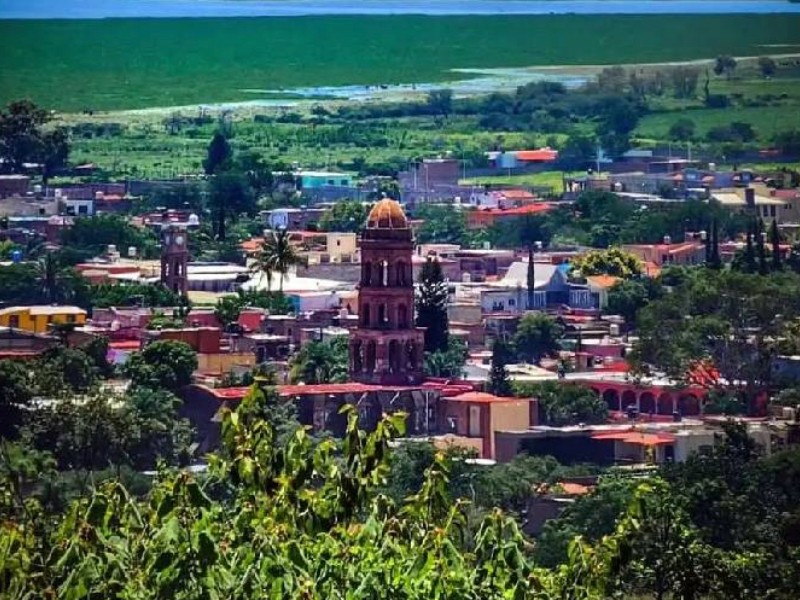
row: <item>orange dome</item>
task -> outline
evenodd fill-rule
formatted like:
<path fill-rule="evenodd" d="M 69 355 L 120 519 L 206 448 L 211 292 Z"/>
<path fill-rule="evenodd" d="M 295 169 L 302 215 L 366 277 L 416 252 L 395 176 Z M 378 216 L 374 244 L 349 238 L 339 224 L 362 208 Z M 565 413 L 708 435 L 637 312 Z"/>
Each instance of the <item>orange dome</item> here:
<path fill-rule="evenodd" d="M 408 229 L 408 222 L 401 206 L 397 201 L 386 198 L 381 200 L 373 207 L 368 216 L 367 223 L 367 228 L 396 229 Z"/>

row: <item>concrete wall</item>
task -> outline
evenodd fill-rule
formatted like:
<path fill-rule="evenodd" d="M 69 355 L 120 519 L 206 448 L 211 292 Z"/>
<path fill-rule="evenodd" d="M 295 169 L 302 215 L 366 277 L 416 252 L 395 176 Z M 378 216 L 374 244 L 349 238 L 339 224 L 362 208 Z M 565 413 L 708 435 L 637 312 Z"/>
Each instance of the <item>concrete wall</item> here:
<path fill-rule="evenodd" d="M 526 399 L 521 399 L 517 400 L 504 402 L 497 402 L 490 404 L 489 419 L 490 434 L 489 439 L 488 457 L 496 459 L 497 455 L 496 440 L 496 432 L 508 430 L 516 431 L 528 429 L 531 424 L 532 413 L 531 410 L 531 401 Z M 534 424 L 536 423 L 535 411 L 533 411 Z"/>
<path fill-rule="evenodd" d="M 235 367 L 253 367 L 256 363 L 256 358 L 254 353 L 250 352 L 239 352 L 229 353 L 198 353 L 198 371 L 204 373 L 224 374 L 230 371 Z"/>

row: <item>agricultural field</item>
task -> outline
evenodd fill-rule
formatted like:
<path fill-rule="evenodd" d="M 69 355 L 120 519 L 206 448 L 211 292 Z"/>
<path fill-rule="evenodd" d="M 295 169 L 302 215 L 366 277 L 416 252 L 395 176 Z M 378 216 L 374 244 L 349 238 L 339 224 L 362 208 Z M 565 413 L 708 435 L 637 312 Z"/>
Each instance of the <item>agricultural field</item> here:
<path fill-rule="evenodd" d="M 714 57 L 719 54 L 746 56 L 800 51 L 800 15 L 556 15 L 548 16 L 336 16 L 277 18 L 148 19 L 0 21 L 0 104 L 24 97 L 61 111 L 137 109 L 246 101 L 274 97 L 274 91 L 317 86 L 379 85 L 399 83 L 445 82 L 469 76 L 451 69 L 664 62 Z"/>

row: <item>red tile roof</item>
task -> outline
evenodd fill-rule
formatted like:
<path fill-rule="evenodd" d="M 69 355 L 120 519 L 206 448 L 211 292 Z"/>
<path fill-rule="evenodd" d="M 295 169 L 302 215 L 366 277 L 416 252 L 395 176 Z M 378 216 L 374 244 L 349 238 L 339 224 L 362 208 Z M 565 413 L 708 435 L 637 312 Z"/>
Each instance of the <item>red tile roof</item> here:
<path fill-rule="evenodd" d="M 485 210 L 482 212 L 498 216 L 513 216 L 531 214 L 536 214 L 549 211 L 553 209 L 553 205 L 545 202 L 535 203 L 523 206 L 504 209 L 494 208 Z"/>
<path fill-rule="evenodd" d="M 399 391 L 417 389 L 421 389 L 417 386 L 393 386 L 371 385 L 354 382 L 346 383 L 321 384 L 311 385 L 281 385 L 277 387 L 280 396 L 305 395 L 340 394 L 353 393 L 362 393 L 384 391 Z"/>
<path fill-rule="evenodd" d="M 544 149 L 521 151 L 517 151 L 515 155 L 517 160 L 521 161 L 525 161 L 548 162 L 557 160 L 558 156 L 558 151 L 545 148 Z"/>
<path fill-rule="evenodd" d="M 489 393 L 472 391 L 464 393 L 446 399 L 449 401 L 464 402 L 486 404 L 515 401 L 520 399 L 511 397 L 499 397 Z"/>
<path fill-rule="evenodd" d="M 140 341 L 136 340 L 121 340 L 109 342 L 109 348 L 117 350 L 139 350 L 141 345 Z"/>

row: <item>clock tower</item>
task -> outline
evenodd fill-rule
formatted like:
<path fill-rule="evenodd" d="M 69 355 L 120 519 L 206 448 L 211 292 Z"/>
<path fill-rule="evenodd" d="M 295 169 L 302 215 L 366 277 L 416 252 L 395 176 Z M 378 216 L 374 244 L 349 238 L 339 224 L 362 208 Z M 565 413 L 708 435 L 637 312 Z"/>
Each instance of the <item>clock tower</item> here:
<path fill-rule="evenodd" d="M 168 288 L 174 292 L 186 296 L 188 289 L 188 281 L 187 270 L 189 255 L 187 244 L 187 232 L 185 227 L 167 223 L 162 226 L 161 265 L 161 282 Z"/>

